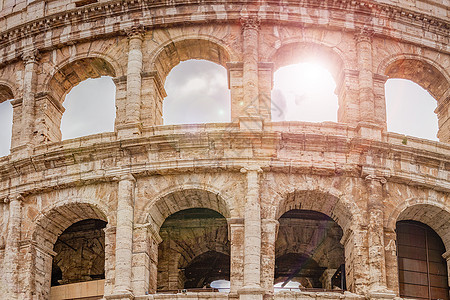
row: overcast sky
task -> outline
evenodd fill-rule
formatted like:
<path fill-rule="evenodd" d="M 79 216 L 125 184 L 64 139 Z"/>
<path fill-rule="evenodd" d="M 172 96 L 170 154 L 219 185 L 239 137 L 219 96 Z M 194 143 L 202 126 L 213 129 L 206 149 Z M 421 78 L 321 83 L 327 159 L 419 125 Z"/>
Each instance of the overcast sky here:
<path fill-rule="evenodd" d="M 171 71 L 166 80 L 166 91 L 168 95 L 164 102 L 164 124 L 181 124 L 230 121 L 230 95 L 227 85 L 227 73 L 223 67 L 210 62 L 191 60 L 179 64 Z M 273 105 L 273 120 L 307 121 L 316 122 L 337 120 L 337 97 L 334 93 L 335 84 L 330 74 L 320 67 L 309 64 L 300 64 L 283 67 L 274 74 L 274 88 L 272 93 Z M 64 140 L 96 133 L 113 131 L 115 114 L 115 85 L 109 77 L 103 78 L 86 80 L 74 88 L 68 95 L 64 104 L 66 111 L 63 116 L 61 128 Z M 435 140 L 437 131 L 437 118 L 434 112 L 437 103 L 424 89 L 412 82 L 400 79 L 389 79 L 386 85 L 387 113 L 389 131 Z M 9 102 L 0 103 L 0 156 L 8 155 L 10 146 L 12 117 L 12 108 Z"/>

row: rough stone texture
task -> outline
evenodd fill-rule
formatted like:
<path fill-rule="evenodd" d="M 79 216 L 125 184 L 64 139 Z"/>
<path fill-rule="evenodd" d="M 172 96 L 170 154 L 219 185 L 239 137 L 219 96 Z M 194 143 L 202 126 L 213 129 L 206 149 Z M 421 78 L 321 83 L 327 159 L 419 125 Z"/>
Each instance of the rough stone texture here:
<path fill-rule="evenodd" d="M 60 258 L 69 274 L 77 260 L 71 260 L 63 248 L 64 231 L 76 222 L 94 218 L 108 223 L 104 231 L 104 295 L 104 299 L 392 299 L 399 293 L 395 227 L 398 220 L 415 220 L 427 224 L 442 238 L 447 251 L 444 255 L 450 270 L 450 145 L 450 29 L 448 1 L 417 0 L 351 1 L 217 1 L 213 3 L 202 1 L 84 0 L 0 0 L 0 102 L 12 99 L 13 119 L 11 155 L 0 158 L 0 294 L 2 299 L 50 299 L 52 263 Z M 232 123 L 163 126 L 162 103 L 165 96 L 164 83 L 170 70 L 180 62 L 189 59 L 206 59 L 228 68 Z M 311 59 L 322 59 L 337 83 L 338 123 L 270 122 L 270 95 L 273 73 L 282 66 Z M 82 80 L 111 75 L 116 85 L 116 131 L 61 142 L 60 125 L 65 95 Z M 440 142 L 433 142 L 386 132 L 384 84 L 389 77 L 410 79 L 427 89 L 436 100 Z M 330 287 L 329 275 L 344 262 L 348 292 L 273 292 L 276 264 L 285 254 L 310 255 L 318 266 L 325 270 L 315 284 Z M 157 293 L 159 289 L 183 289 L 190 266 L 214 256 L 218 257 L 230 256 L 230 292 L 190 291 L 173 294 Z M 221 217 L 183 221 L 170 219 L 177 213 L 200 208 L 211 209 Z M 293 210 L 314 211 L 332 218 L 325 221 L 281 217 Z M 318 233 L 324 225 L 329 226 L 324 237 Z M 74 290 L 80 292 L 84 283 L 75 283 Z M 71 290 L 62 286 L 61 294 Z"/>

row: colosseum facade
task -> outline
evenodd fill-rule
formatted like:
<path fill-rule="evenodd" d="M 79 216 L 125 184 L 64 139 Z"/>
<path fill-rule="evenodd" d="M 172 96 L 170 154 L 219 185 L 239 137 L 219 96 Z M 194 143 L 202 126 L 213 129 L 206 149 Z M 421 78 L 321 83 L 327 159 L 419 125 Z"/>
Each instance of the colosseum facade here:
<path fill-rule="evenodd" d="M 0 0 L 0 103 L 11 99 L 13 110 L 11 154 L 0 158 L 0 299 L 239 299 L 243 300 L 282 299 L 449 299 L 450 247 L 450 7 L 449 0 L 283 0 L 277 1 L 135 0 Z M 169 71 L 183 60 L 204 59 L 226 67 L 231 100 L 231 122 L 182 125 L 163 125 L 162 103 L 166 95 L 164 84 Z M 312 55 L 326 61 L 337 84 L 338 122 L 271 122 L 271 96 L 274 71 Z M 102 76 L 112 76 L 116 87 L 114 131 L 67 140 L 61 138 L 60 126 L 65 96 L 78 82 Z M 387 132 L 384 82 L 389 78 L 406 78 L 419 84 L 437 100 L 438 142 Z M 274 283 L 300 282 L 300 289 L 276 290 Z M 209 283 L 227 279 L 231 285 L 226 289 L 209 288 Z"/>

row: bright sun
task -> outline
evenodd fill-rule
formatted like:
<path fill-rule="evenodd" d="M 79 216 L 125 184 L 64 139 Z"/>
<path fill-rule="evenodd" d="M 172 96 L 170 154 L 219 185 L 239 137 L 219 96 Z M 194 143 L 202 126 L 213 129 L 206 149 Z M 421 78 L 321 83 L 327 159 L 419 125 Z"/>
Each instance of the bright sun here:
<path fill-rule="evenodd" d="M 276 71 L 274 77 L 274 87 L 272 93 L 272 121 L 305 121 L 314 122 L 331 121 L 336 122 L 338 105 L 337 97 L 334 93 L 336 86 L 334 79 L 328 71 L 318 64 L 308 63 L 301 63 L 283 67 Z"/>

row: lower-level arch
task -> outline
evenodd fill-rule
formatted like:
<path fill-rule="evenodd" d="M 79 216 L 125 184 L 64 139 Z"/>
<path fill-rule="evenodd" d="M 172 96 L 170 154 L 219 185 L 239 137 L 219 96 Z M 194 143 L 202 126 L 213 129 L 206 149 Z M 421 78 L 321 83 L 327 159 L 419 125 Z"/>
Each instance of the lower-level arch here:
<path fill-rule="evenodd" d="M 102 208 L 97 204 L 81 201 L 60 203 L 47 209 L 36 218 L 31 235 L 34 244 L 32 259 L 29 270 L 33 277 L 30 283 L 34 285 L 39 298 L 46 299 L 50 298 L 50 288 L 53 280 L 53 285 L 99 280 L 105 278 L 105 249 L 106 245 L 104 229 L 108 221 L 107 210 Z M 79 254 L 79 259 L 73 259 Z"/>

